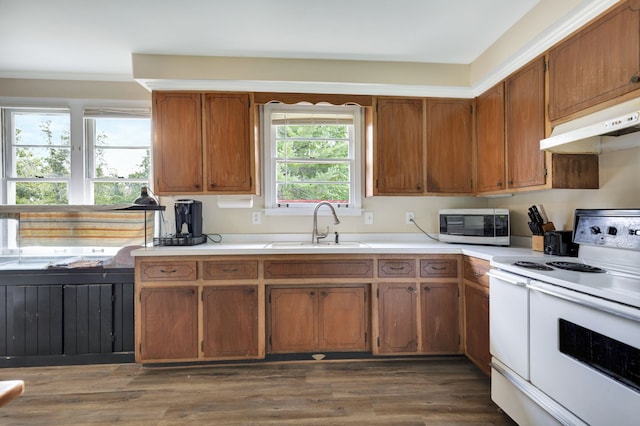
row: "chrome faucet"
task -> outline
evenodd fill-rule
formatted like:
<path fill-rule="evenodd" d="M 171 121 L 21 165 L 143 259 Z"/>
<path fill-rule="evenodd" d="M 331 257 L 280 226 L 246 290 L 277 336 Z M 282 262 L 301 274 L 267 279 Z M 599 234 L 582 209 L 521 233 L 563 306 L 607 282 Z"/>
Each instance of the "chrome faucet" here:
<path fill-rule="evenodd" d="M 335 219 L 334 224 L 339 224 L 341 220 L 339 220 L 335 209 L 333 205 L 328 202 L 324 201 L 323 202 L 319 202 L 316 206 L 314 210 L 313 220 L 312 243 L 313 244 L 319 243 L 320 239 L 328 237 L 329 229 L 327 225 L 327 231 L 324 233 L 319 232 L 317 226 L 317 221 L 318 211 L 321 206 L 325 205 L 330 208 L 334 218 Z"/>

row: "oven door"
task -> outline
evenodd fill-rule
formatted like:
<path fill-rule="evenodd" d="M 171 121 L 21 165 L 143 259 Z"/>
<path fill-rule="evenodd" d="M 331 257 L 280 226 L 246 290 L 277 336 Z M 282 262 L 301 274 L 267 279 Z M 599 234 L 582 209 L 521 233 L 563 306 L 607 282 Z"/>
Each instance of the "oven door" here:
<path fill-rule="evenodd" d="M 529 283 L 530 295 L 530 379 L 535 386 L 587 423 L 593 425 L 637 425 L 640 400 L 640 310 L 537 281 Z"/>
<path fill-rule="evenodd" d="M 490 278 L 490 351 L 493 356 L 523 378 L 529 380 L 529 291 L 526 286 L 527 278 L 494 269 L 491 269 L 488 274 Z"/>

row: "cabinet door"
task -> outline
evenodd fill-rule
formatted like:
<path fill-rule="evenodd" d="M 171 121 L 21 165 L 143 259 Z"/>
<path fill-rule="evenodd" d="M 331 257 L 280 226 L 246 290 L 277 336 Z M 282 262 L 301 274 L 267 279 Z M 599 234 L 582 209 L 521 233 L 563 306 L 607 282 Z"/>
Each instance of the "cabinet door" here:
<path fill-rule="evenodd" d="M 374 151 L 374 194 L 378 195 L 393 194 L 422 194 L 424 190 L 424 101 L 419 99 L 378 98 L 377 103 L 376 137 Z"/>
<path fill-rule="evenodd" d="M 545 133 L 544 96 L 544 57 L 534 61 L 516 73 L 506 81 L 506 119 L 508 167 L 508 188 L 520 188 L 545 184 L 545 153 L 539 149 L 539 141 L 544 138 Z"/>
<path fill-rule="evenodd" d="M 279 353 L 311 352 L 317 349 L 318 334 L 317 327 L 317 305 L 318 291 L 314 288 L 276 288 L 271 290 L 269 298 L 270 304 L 270 353 Z"/>
<path fill-rule="evenodd" d="M 640 88 L 640 6 L 637 0 L 625 2 L 549 51 L 549 119 L 553 121 L 588 108 Z"/>
<path fill-rule="evenodd" d="M 472 121 L 473 115 L 471 99 L 427 99 L 427 106 L 427 191 L 438 193 L 473 193 L 474 158 L 472 132 Z"/>
<path fill-rule="evenodd" d="M 490 374 L 490 367 L 491 357 L 489 349 L 489 289 L 466 284 L 464 285 L 465 299 L 465 353 L 480 369 L 488 375 Z"/>
<path fill-rule="evenodd" d="M 251 285 L 247 286 L 235 286 L 203 287 L 203 332 L 204 336 L 203 351 L 205 357 L 227 357 L 256 356 L 258 352 L 258 297 L 257 286 Z"/>
<path fill-rule="evenodd" d="M 231 192 L 236 193 L 251 192 L 253 188 L 253 173 L 255 164 L 250 134 L 250 106 L 248 94 L 238 94 L 208 93 L 203 97 L 204 141 L 205 169 L 206 173 L 206 190 L 210 192 Z"/>
<path fill-rule="evenodd" d="M 141 331 L 139 352 L 141 360 L 170 360 L 195 359 L 198 355 L 197 345 L 198 335 L 198 295 L 196 286 L 178 286 L 176 287 L 148 288 L 141 289 L 140 298 L 140 307 Z"/>
<path fill-rule="evenodd" d="M 63 351 L 63 313 L 62 309 L 63 303 L 63 285 L 32 285 L 30 286 L 7 286 L 7 355 L 11 356 L 30 355 L 61 355 Z"/>
<path fill-rule="evenodd" d="M 460 343 L 459 334 L 459 299 L 458 284 L 454 282 L 444 283 L 422 283 L 421 288 L 422 345 L 422 351 L 426 353 L 439 353 L 454 354 L 459 352 Z"/>
<path fill-rule="evenodd" d="M 333 287 L 319 289 L 318 329 L 319 337 L 319 350 L 328 351 L 363 351 L 367 349 L 368 313 L 366 306 L 366 289 L 362 287 Z"/>
<path fill-rule="evenodd" d="M 203 191 L 201 102 L 201 97 L 200 93 L 176 92 L 153 92 L 153 170 L 155 186 L 154 191 L 158 194 L 190 193 Z"/>
<path fill-rule="evenodd" d="M 416 308 L 417 292 L 415 283 L 407 282 L 405 283 L 388 283 L 380 284 L 378 288 L 378 320 L 379 336 L 378 347 L 380 353 L 417 352 L 417 315 Z"/>
<path fill-rule="evenodd" d="M 504 83 L 500 83 L 478 97 L 476 101 L 477 139 L 477 188 L 479 193 L 502 190 L 506 187 L 505 176 L 505 112 Z"/>
<path fill-rule="evenodd" d="M 113 352 L 112 334 L 113 330 L 113 284 L 92 284 L 88 285 L 64 285 L 64 354 L 69 355 L 97 353 L 109 353 Z"/>

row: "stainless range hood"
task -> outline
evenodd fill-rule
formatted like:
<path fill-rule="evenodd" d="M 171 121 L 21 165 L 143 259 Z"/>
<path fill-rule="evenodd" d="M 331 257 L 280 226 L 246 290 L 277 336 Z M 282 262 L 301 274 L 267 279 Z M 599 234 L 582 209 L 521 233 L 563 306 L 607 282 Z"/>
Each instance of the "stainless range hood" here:
<path fill-rule="evenodd" d="M 640 131 L 640 98 L 636 98 L 574 120 L 555 126 L 550 137 L 540 141 L 540 149 L 557 153 L 600 153 L 640 147 L 640 134 L 630 134 Z"/>

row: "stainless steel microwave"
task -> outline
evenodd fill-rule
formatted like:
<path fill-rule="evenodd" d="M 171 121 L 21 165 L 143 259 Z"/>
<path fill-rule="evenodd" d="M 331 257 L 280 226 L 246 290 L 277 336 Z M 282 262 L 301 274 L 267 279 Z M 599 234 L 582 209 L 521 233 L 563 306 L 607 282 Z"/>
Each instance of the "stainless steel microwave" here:
<path fill-rule="evenodd" d="M 510 230 L 509 209 L 443 209 L 439 211 L 439 240 L 443 242 L 473 244 L 496 245 L 506 246 L 510 245 Z"/>

